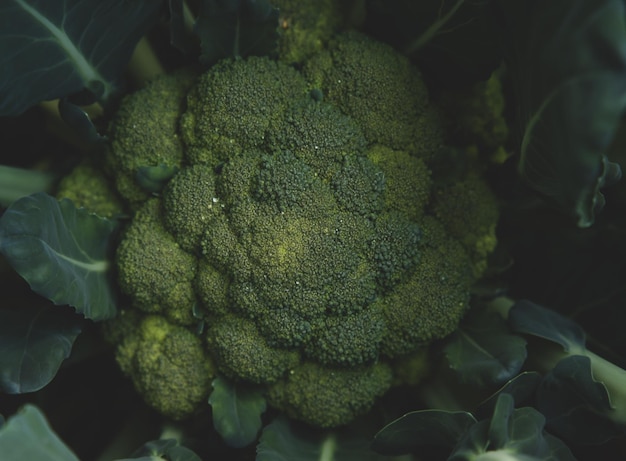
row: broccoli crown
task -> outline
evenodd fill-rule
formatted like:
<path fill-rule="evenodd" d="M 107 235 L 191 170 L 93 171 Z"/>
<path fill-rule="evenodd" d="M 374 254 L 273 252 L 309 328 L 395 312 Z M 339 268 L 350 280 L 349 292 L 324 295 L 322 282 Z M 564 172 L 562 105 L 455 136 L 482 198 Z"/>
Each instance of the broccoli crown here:
<path fill-rule="evenodd" d="M 401 355 L 410 354 L 453 331 L 466 310 L 475 267 L 488 254 L 498 211 L 478 176 L 465 180 L 475 195 L 464 196 L 462 189 L 441 186 L 428 167 L 441 147 L 441 128 L 417 69 L 389 47 L 355 33 L 338 35 L 330 46 L 302 62 L 301 72 L 284 61 L 258 57 L 221 61 L 194 81 L 177 121 L 182 152 L 178 170 L 160 193 L 139 205 L 116 252 L 120 284 L 135 308 L 191 332 L 202 321 L 205 347 L 220 373 L 232 379 L 265 386 L 270 403 L 297 418 L 326 428 L 346 423 L 369 407 L 390 386 L 394 376 L 390 364 Z M 159 135 L 152 141 L 141 137 L 141 154 L 158 149 Z M 464 214 L 456 219 L 444 215 L 458 202 Z M 144 97 L 159 98 L 161 93 L 145 89 Z M 137 105 L 140 100 L 129 97 L 123 104 Z M 144 104 L 153 111 L 159 102 L 152 100 Z M 450 205 L 439 195 L 451 192 Z M 124 115 L 140 108 L 123 108 Z"/>

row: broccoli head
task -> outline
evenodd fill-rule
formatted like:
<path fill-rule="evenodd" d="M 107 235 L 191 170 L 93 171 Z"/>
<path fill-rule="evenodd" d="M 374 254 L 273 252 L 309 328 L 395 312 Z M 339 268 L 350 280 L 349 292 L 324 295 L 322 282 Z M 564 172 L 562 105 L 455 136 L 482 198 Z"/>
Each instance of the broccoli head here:
<path fill-rule="evenodd" d="M 269 403 L 293 417 L 327 428 L 344 424 L 366 410 L 391 386 L 399 358 L 424 351 L 428 344 L 453 332 L 466 311 L 471 284 L 477 279 L 474 267 L 483 263 L 492 246 L 497 209 L 480 177 L 443 188 L 430 164 L 439 156 L 442 140 L 439 112 L 432 107 L 419 72 L 392 48 L 355 33 L 337 35 L 327 48 L 305 59 L 298 68 L 289 65 L 291 57 L 276 61 L 262 57 L 221 61 L 196 79 L 178 115 L 179 169 L 160 192 L 137 205 L 117 252 L 118 278 L 135 311 L 189 332 L 202 331 L 202 346 L 221 375 L 265 389 Z M 140 330 L 126 329 L 117 355 L 125 364 L 134 344 L 142 338 Z M 129 98 L 123 104 L 138 104 L 123 113 L 156 107 L 158 102 Z M 159 133 L 148 147 L 140 136 L 139 155 L 159 148 Z M 161 93 L 145 89 L 143 96 L 157 99 Z M 133 125 L 126 116 L 115 120 Z M 412 380 L 424 374 L 415 369 Z M 463 197 L 463 190 L 477 192 Z"/>

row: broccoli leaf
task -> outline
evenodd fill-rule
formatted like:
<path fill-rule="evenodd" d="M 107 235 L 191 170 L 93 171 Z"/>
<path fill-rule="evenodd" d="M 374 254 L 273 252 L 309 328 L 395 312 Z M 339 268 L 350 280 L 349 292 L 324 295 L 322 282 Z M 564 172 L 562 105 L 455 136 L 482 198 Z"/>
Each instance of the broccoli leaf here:
<path fill-rule="evenodd" d="M 263 429 L 257 449 L 256 461 L 289 461 L 293 460 L 304 461 L 377 461 L 389 460 L 387 457 L 379 455 L 370 449 L 370 440 L 351 433 L 347 427 L 345 431 L 337 432 L 331 431 L 315 432 L 306 427 L 290 423 L 286 418 L 278 418 Z"/>
<path fill-rule="evenodd" d="M 522 0 L 502 0 L 504 28 L 510 33 L 511 39 L 508 52 L 509 66 L 516 90 L 516 103 L 520 127 L 520 155 L 519 170 L 531 187 L 564 212 L 577 218 L 579 227 L 589 227 L 594 221 L 594 215 L 605 204 L 600 189 L 619 180 L 622 172 L 617 164 L 609 162 L 605 154 L 613 138 L 626 104 L 626 9 L 623 0 L 555 0 L 550 2 Z"/>
<path fill-rule="evenodd" d="M 119 459 L 115 461 L 158 461 L 162 460 L 173 461 L 201 461 L 200 457 L 191 450 L 180 445 L 178 441 L 173 439 L 162 439 L 145 443 L 143 446 L 133 453 L 132 458 Z"/>
<path fill-rule="evenodd" d="M 530 407 L 514 409 L 513 397 L 504 393 L 499 395 L 491 418 L 480 422 L 471 427 L 464 437 L 460 439 L 448 461 L 468 461 L 476 459 L 481 455 L 493 455 L 490 457 L 486 456 L 481 459 L 501 459 L 525 461 L 532 459 L 538 461 L 576 461 L 571 452 L 561 440 L 544 432 L 545 419 L 542 414 Z"/>
<path fill-rule="evenodd" d="M 538 408 L 547 419 L 548 428 L 558 436 L 578 444 L 586 444 L 593 445 L 603 443 L 612 438 L 623 434 L 625 431 L 606 417 L 612 410 L 609 394 L 605 386 L 593 378 L 590 358 L 583 356 L 576 355 L 563 358 L 544 378 L 537 393 Z"/>
<path fill-rule="evenodd" d="M 47 305 L 43 307 L 25 306 L 15 309 L 0 309 L 0 362 L 3 370 L 0 374 L 0 391 L 12 394 L 32 392 L 39 390 L 49 383 L 56 374 L 62 362 L 69 356 L 74 342 L 81 330 L 82 319 L 69 309 L 67 310 Z"/>
<path fill-rule="evenodd" d="M 22 461 L 26 460 L 49 461 L 79 461 L 77 457 L 59 438 L 49 425 L 41 411 L 35 406 L 27 404 L 17 414 L 9 418 L 0 428 L 0 451 L 3 461 Z"/>
<path fill-rule="evenodd" d="M 549 309 L 543 307 L 527 300 L 520 300 L 511 307 L 508 317 L 508 321 L 514 331 L 539 337 L 553 342 L 562 346 L 566 352 L 573 353 L 585 351 L 585 334 L 583 329 L 573 321 Z"/>
<path fill-rule="evenodd" d="M 428 446 L 440 446 L 452 449 L 458 440 L 476 423 L 476 419 L 468 412 L 454 412 L 439 410 L 422 410 L 411 412 L 388 424 L 376 434 L 372 444 L 372 449 L 379 453 L 386 455 L 399 455 L 411 453 L 421 447 Z"/>
<path fill-rule="evenodd" d="M 478 315 L 470 316 L 455 333 L 445 347 L 444 352 L 449 362 L 451 368 L 457 371 L 465 382 L 472 383 L 481 387 L 493 384 L 502 384 L 517 374 L 526 359 L 526 342 L 522 337 L 512 334 L 503 319 L 496 314 L 483 312 Z"/>
<path fill-rule="evenodd" d="M 252 55 L 260 56 L 272 54 L 276 51 L 278 36 L 278 9 L 274 8 L 268 0 L 203 0 L 198 18 L 195 25 L 195 31 L 201 41 L 201 49 L 200 62 L 206 66 L 210 66 L 223 57 L 244 57 Z"/>
<path fill-rule="evenodd" d="M 479 415 L 492 414 L 499 395 L 503 393 L 511 395 L 517 405 L 521 404 L 532 399 L 542 380 L 542 376 L 537 372 L 523 372 L 510 380 L 490 397 L 481 403 L 475 414 Z"/>
<path fill-rule="evenodd" d="M 209 403 L 212 407 L 212 415 L 214 427 L 228 445 L 237 448 L 247 446 L 255 440 L 262 426 L 261 415 L 266 410 L 266 402 L 261 390 L 240 384 L 234 384 L 219 376 L 212 382 L 213 390 L 209 398 Z"/>
<path fill-rule="evenodd" d="M 109 280 L 110 262 L 108 256 L 110 240 L 116 228 L 116 222 L 96 216 L 83 209 L 77 209 L 69 199 L 58 200 L 44 193 L 37 193 L 18 200 L 11 205 L 0 218 L 0 250 L 12 266 L 30 285 L 32 290 L 58 304 L 69 304 L 86 317 L 95 320 L 102 320 L 114 317 L 116 313 L 114 291 Z"/>
<path fill-rule="evenodd" d="M 424 71 L 441 84 L 453 88 L 480 80 L 486 80 L 499 65 L 502 59 L 499 44 L 493 38 L 497 31 L 497 27 L 490 14 L 491 0 L 370 0 L 368 3 L 367 30 L 393 45 L 418 61 L 420 70 Z"/>
<path fill-rule="evenodd" d="M 162 6 L 161 2 L 152 0 L 68 0 L 61 2 L 52 2 L 48 0 L 7 0 L 0 3 L 0 16 L 3 20 L 0 29 L 0 115 L 17 115 L 41 101 L 60 98 L 87 88 L 101 101 L 106 101 L 115 92 L 116 80 L 124 70 L 136 43 L 158 19 Z"/>

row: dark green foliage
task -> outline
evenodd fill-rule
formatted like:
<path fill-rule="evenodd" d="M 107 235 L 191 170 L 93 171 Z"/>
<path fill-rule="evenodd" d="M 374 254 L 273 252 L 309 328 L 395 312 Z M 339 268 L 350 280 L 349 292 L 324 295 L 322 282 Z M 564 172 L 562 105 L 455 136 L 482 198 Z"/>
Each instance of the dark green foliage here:
<path fill-rule="evenodd" d="M 5 18 L 0 33 L 0 52 L 3 71 L 0 80 L 0 115 L 18 115 L 39 102 L 63 97 L 87 89 L 100 101 L 107 101 L 115 92 L 118 79 L 123 72 L 135 45 L 148 29 L 158 21 L 161 7 L 161 2 L 146 0 L 123 2 L 112 0 L 74 0 L 62 2 L 49 2 L 45 0 L 3 2 L 0 8 L 0 17 Z"/>
<path fill-rule="evenodd" d="M 73 344 L 82 328 L 82 319 L 68 308 L 62 308 L 48 305 L 38 306 L 23 306 L 18 309 L 8 308 L 0 310 L 0 361 L 4 370 L 0 376 L 0 391 L 9 394 L 28 393 L 40 390 L 54 378 L 62 363 L 70 354 Z"/>
<path fill-rule="evenodd" d="M 532 1 L 502 2 L 502 7 L 508 58 L 515 84 L 520 157 L 519 170 L 529 185 L 550 203 L 575 219 L 579 227 L 587 227 L 593 224 L 596 214 L 604 205 L 604 198 L 600 190 L 618 181 L 621 176 L 620 165 L 609 161 L 606 154 L 617 129 L 626 104 L 626 57 L 623 52 L 626 33 L 623 2 L 619 0 L 605 0 L 592 2 L 559 0 L 551 2 L 548 9 L 542 2 Z"/>
<path fill-rule="evenodd" d="M 33 290 L 57 304 L 69 304 L 86 317 L 97 321 L 114 317 L 116 313 L 115 295 L 110 279 L 109 245 L 117 226 L 117 222 L 96 216 L 83 209 L 77 209 L 69 199 L 58 200 L 44 193 L 37 193 L 17 200 L 0 216 L 0 251 L 18 273 L 27 280 Z"/>
<path fill-rule="evenodd" d="M 215 428 L 229 446 L 240 448 L 249 445 L 255 440 L 262 426 L 261 415 L 266 410 L 266 403 L 261 388 L 254 387 L 244 384 L 231 382 L 219 377 L 212 382 L 213 390 L 209 398 L 209 403 L 212 407 L 212 420 Z"/>

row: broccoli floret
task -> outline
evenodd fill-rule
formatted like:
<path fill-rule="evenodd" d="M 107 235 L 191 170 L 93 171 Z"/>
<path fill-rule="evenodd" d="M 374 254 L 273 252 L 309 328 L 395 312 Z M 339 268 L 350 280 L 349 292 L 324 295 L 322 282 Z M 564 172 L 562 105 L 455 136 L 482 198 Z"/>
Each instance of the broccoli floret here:
<path fill-rule="evenodd" d="M 360 128 L 354 120 L 342 113 L 340 109 L 322 101 L 314 101 L 309 99 L 289 110 L 282 123 L 268 134 L 268 149 L 273 152 L 289 151 L 314 170 L 315 174 L 324 180 L 328 180 L 341 166 L 344 156 L 350 156 L 363 152 L 366 146 L 366 140 Z"/>
<path fill-rule="evenodd" d="M 311 359 L 319 363 L 328 365 L 353 367 L 359 365 L 373 363 L 378 357 L 380 345 L 385 328 L 385 322 L 381 311 L 375 308 L 367 308 L 362 311 L 345 316 L 327 316 L 318 320 L 313 328 L 310 341 L 304 347 L 305 354 Z"/>
<path fill-rule="evenodd" d="M 377 280 L 381 289 L 385 291 L 394 287 L 409 274 L 415 268 L 419 261 L 421 250 L 420 245 L 421 231 L 419 226 L 404 214 L 394 211 L 379 215 L 375 224 L 375 236 L 371 243 L 374 262 L 377 270 Z"/>
<path fill-rule="evenodd" d="M 118 281 L 123 292 L 129 296 L 136 307 L 148 313 L 161 313 L 176 323 L 189 324 L 194 322 L 192 309 L 196 302 L 196 297 L 193 287 L 193 282 L 196 272 L 197 260 L 195 256 L 182 250 L 169 232 L 163 226 L 160 200 L 154 198 L 147 201 L 136 213 L 130 225 L 125 232 L 116 253 L 116 261 L 118 269 Z"/>
<path fill-rule="evenodd" d="M 446 186 L 438 187 L 434 193 L 433 202 L 434 214 L 444 226 L 447 233 L 459 241 L 464 247 L 473 263 L 473 271 L 475 278 L 479 278 L 487 268 L 487 259 L 497 245 L 496 227 L 498 219 L 498 204 L 495 196 L 486 183 L 474 173 L 469 173 L 467 177 Z"/>
<path fill-rule="evenodd" d="M 264 144 L 268 132 L 278 125 L 291 103 L 306 96 L 306 82 L 296 70 L 282 63 L 273 61 L 264 57 L 250 57 L 245 60 L 222 60 L 200 77 L 188 96 L 188 108 L 181 120 L 181 131 L 187 147 L 186 154 L 188 160 L 191 164 L 204 163 L 214 166 L 223 160 L 234 154 L 260 147 Z"/>
<path fill-rule="evenodd" d="M 82 162 L 77 166 L 66 176 L 62 180 L 58 186 L 56 196 L 59 199 L 66 198 L 71 200 L 78 207 L 84 208 L 102 217 L 113 218 L 123 215 L 124 207 L 120 198 L 113 189 L 107 176 L 95 165 L 90 162 Z"/>
<path fill-rule="evenodd" d="M 381 347 L 381 352 L 390 357 L 409 353 L 437 339 L 443 338 L 455 330 L 467 309 L 469 300 L 469 289 L 473 280 L 472 269 L 469 259 L 461 244 L 446 235 L 442 225 L 430 216 L 423 220 L 421 229 L 420 262 L 406 281 L 402 282 L 386 295 L 378 298 L 375 302 L 384 313 L 386 328 Z"/>
<path fill-rule="evenodd" d="M 278 382 L 269 388 L 268 397 L 270 404 L 282 410 L 289 416 L 319 427 L 334 427 L 349 423 L 357 416 L 368 411 L 377 397 L 381 396 L 390 386 L 392 379 L 392 372 L 387 364 L 379 363 L 366 367 L 358 367 L 350 369 L 324 367 L 311 362 L 306 362 L 290 372 L 287 379 Z"/>
<path fill-rule="evenodd" d="M 391 47 L 355 32 L 348 32 L 338 36 L 330 42 L 328 50 L 313 57 L 305 64 L 304 72 L 313 87 L 321 89 L 326 100 L 335 104 L 358 123 L 369 143 L 378 143 L 397 149 L 428 157 L 434 155 L 428 144 L 442 145 L 442 127 L 428 122 L 434 115 L 429 113 L 428 92 L 420 74 L 407 58 L 394 51 Z M 430 149 L 426 153 L 421 149 L 424 145 Z"/>
<path fill-rule="evenodd" d="M 116 359 L 124 373 L 130 377 L 135 387 L 149 405 L 165 415 L 175 419 L 182 419 L 194 413 L 208 397 L 211 387 L 210 383 L 215 374 L 215 368 L 212 361 L 205 351 L 200 338 L 181 326 L 175 325 L 163 317 L 155 315 L 148 315 L 139 320 L 131 316 L 126 320 L 123 315 L 112 328 L 121 330 L 121 335 L 111 334 L 122 338 L 116 349 Z"/>
<path fill-rule="evenodd" d="M 502 70 L 497 70 L 485 81 L 479 82 L 471 87 L 455 91 L 448 91 L 443 94 L 441 105 L 448 115 L 451 134 L 454 138 L 455 143 L 466 146 L 475 146 L 482 152 L 490 156 L 493 161 L 502 162 L 508 157 L 502 146 L 508 138 L 509 130 L 504 116 L 505 102 L 501 79 Z"/>
<path fill-rule="evenodd" d="M 324 45 L 341 24 L 341 14 L 338 2 L 333 0 L 273 0 L 272 4 L 279 9 L 280 14 L 279 19 L 279 58 L 289 63 L 300 63 L 322 49 Z"/>
<path fill-rule="evenodd" d="M 431 173 L 423 160 L 410 155 L 404 151 L 397 151 L 381 145 L 374 145 L 367 152 L 367 157 L 383 172 L 385 181 L 384 196 L 385 205 L 388 209 L 395 210 L 405 214 L 412 221 L 417 222 L 422 218 L 425 209 L 430 199 L 432 184 Z"/>
<path fill-rule="evenodd" d="M 169 75 L 159 76 L 144 88 L 125 97 L 110 125 L 109 136 L 111 140 L 108 150 L 107 161 L 110 173 L 115 179 L 117 189 L 133 208 L 137 207 L 150 196 L 149 192 L 142 188 L 137 181 L 137 175 L 141 167 L 155 167 L 164 166 L 172 168 L 179 168 L 183 161 L 184 152 L 182 142 L 178 134 L 178 125 L 180 117 L 185 108 L 185 96 L 197 77 L 193 72 L 185 70 Z"/>
<path fill-rule="evenodd" d="M 274 382 L 300 362 L 300 357 L 297 351 L 277 348 L 269 345 L 252 321 L 236 316 L 228 315 L 223 318 L 219 319 L 215 326 L 208 331 L 207 338 L 209 349 L 218 364 L 221 371 L 233 380 L 243 380 L 258 384 L 264 384 Z"/>
<path fill-rule="evenodd" d="M 332 178 L 332 184 L 337 201 L 343 210 L 371 217 L 376 216 L 384 207 L 385 173 L 366 157 L 350 155 L 344 157 L 342 167 Z"/>
<path fill-rule="evenodd" d="M 163 198 L 164 222 L 166 227 L 183 249 L 192 252 L 199 251 L 200 240 L 206 229 L 206 224 L 214 214 L 218 213 L 221 206 L 215 190 L 215 176 L 211 167 L 204 165 L 194 165 L 179 172 L 169 181 L 163 192 Z"/>

